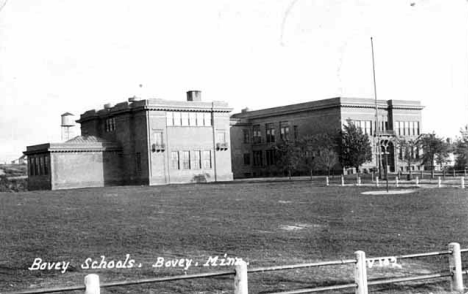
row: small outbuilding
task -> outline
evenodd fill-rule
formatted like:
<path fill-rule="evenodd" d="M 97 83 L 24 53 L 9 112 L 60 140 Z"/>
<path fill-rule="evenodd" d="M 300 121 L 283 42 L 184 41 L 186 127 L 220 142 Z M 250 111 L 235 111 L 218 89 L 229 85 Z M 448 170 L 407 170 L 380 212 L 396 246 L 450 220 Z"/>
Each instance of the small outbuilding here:
<path fill-rule="evenodd" d="M 28 146 L 24 154 L 28 156 L 28 188 L 32 190 L 77 188 L 82 187 L 99 187 L 121 183 L 120 162 L 121 148 L 117 143 L 104 140 L 95 136 L 79 136 L 62 143 L 50 143 L 31 146 Z"/>

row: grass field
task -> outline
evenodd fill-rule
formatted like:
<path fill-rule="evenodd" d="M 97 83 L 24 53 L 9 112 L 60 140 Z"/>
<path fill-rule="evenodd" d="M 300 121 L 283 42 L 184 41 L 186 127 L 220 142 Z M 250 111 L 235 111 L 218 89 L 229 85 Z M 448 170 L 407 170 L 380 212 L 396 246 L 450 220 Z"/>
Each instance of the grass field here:
<path fill-rule="evenodd" d="M 306 181 L 286 182 L 179 185 L 152 187 L 121 187 L 14 193 L 0 193 L 0 288 L 2 293 L 15 290 L 80 285 L 87 273 L 99 273 L 102 282 L 129 280 L 140 278 L 225 270 L 222 266 L 202 267 L 210 256 L 238 257 L 248 261 L 250 267 L 269 266 L 354 258 L 355 250 L 364 250 L 368 257 L 446 250 L 448 242 L 459 242 L 463 248 L 468 248 L 468 193 L 460 189 L 420 189 L 411 194 L 382 196 L 362 195 L 361 192 L 376 189 L 371 187 L 325 187 Z M 249 289 L 251 293 L 264 293 L 352 281 L 352 267 L 338 267 L 274 272 L 249 275 Z M 101 293 L 199 293 L 230 292 L 232 288 L 232 277 L 101 289 Z M 403 268 L 373 268 L 368 270 L 370 277 L 399 276 L 410 273 L 419 274 L 448 269 L 446 257 L 398 261 Z M 92 270 L 80 268 L 87 258 L 100 261 L 103 255 L 107 261 L 124 261 L 128 253 L 142 267 Z M 411 293 L 436 292 L 449 288 L 448 282 L 413 285 L 399 285 L 380 287 L 385 292 Z M 67 271 L 28 271 L 36 257 L 48 262 L 70 261 Z M 193 259 L 193 265 L 185 270 L 179 267 L 152 268 L 159 256 L 168 259 Z"/>

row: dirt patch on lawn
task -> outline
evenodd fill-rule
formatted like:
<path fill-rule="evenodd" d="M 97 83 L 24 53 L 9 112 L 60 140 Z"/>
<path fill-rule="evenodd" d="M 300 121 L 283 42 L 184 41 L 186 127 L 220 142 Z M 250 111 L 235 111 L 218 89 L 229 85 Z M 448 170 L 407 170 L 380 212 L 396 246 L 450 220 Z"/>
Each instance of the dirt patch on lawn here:
<path fill-rule="evenodd" d="M 408 190 L 389 190 L 388 192 L 385 190 L 374 191 L 370 191 L 362 192 L 363 195 L 387 195 L 404 194 L 408 194 L 413 193 L 417 190 L 412 190 L 406 189 Z"/>
<path fill-rule="evenodd" d="M 283 230 L 290 231 L 297 231 L 305 229 L 315 228 L 319 228 L 323 226 L 322 225 L 316 224 L 311 224 L 297 223 L 293 225 L 280 225 L 279 228 Z"/>

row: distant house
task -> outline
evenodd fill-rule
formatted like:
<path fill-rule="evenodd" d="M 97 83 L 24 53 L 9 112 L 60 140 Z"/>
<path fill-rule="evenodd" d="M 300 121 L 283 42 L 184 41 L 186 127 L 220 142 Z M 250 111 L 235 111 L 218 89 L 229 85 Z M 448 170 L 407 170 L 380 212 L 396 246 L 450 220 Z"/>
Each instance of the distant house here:
<path fill-rule="evenodd" d="M 224 102 L 202 102 L 200 91 L 188 91 L 186 101 L 171 101 L 159 99 L 138 100 L 131 98 L 114 106 L 107 104 L 100 110 L 91 110 L 82 114 L 77 122 L 81 124 L 81 135 L 63 143 L 50 143 L 32 146 L 28 146 L 24 154 L 28 156 L 30 189 L 58 189 L 120 185 L 151 185 L 205 181 L 232 181 L 230 145 L 229 113 L 233 110 Z"/>
<path fill-rule="evenodd" d="M 27 157 L 26 155 L 22 155 L 22 156 L 12 161 L 11 160 L 11 164 L 20 164 L 22 165 L 27 163 Z"/>

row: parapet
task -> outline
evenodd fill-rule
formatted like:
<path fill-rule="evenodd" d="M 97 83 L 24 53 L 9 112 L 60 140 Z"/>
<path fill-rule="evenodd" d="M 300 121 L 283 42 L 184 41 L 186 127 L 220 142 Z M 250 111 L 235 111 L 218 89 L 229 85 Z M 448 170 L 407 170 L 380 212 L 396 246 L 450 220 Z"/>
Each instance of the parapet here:
<path fill-rule="evenodd" d="M 227 102 L 221 101 L 204 102 L 202 101 L 179 101 L 158 99 L 152 98 L 153 99 L 138 100 L 132 99 L 129 103 L 129 101 L 122 102 L 112 106 L 107 104 L 106 104 L 104 108 L 99 110 L 89 110 L 82 114 L 77 122 L 79 123 L 101 117 L 107 117 L 110 115 L 114 115 L 127 112 L 134 112 L 148 110 L 173 111 L 185 111 L 204 112 L 208 111 L 228 113 L 232 111 Z"/>

